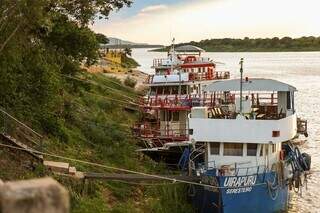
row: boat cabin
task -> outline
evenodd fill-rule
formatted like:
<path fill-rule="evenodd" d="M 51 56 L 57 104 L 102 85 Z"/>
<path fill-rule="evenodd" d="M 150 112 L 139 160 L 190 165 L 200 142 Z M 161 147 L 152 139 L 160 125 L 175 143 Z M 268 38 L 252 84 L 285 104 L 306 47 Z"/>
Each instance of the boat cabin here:
<path fill-rule="evenodd" d="M 204 90 L 208 93 L 213 93 L 215 102 L 213 107 L 193 107 L 189 116 L 189 128 L 191 133 L 190 137 L 193 141 L 205 144 L 206 150 L 205 156 L 206 160 L 205 164 L 209 167 L 224 168 L 226 172 L 231 172 L 235 168 L 264 166 L 269 169 L 279 160 L 283 142 L 289 141 L 297 136 L 297 118 L 294 106 L 294 95 L 296 88 L 285 83 L 269 79 L 247 79 L 243 81 L 241 92 L 239 79 L 215 82 L 207 86 Z"/>
<path fill-rule="evenodd" d="M 168 137 L 175 138 L 175 140 L 188 140 L 187 118 L 188 111 L 184 110 L 173 109 L 170 109 L 166 110 L 161 110 L 159 111 L 160 115 L 160 136 L 164 137 Z"/>
<path fill-rule="evenodd" d="M 154 59 L 153 66 L 155 70 L 155 74 L 148 77 L 147 83 L 151 85 L 154 84 L 165 83 L 169 83 L 201 81 L 211 80 L 218 79 L 225 79 L 230 78 L 230 72 L 216 72 L 216 65 L 211 59 L 206 57 L 202 57 L 201 54 L 204 50 L 195 46 L 189 45 L 184 45 L 171 50 L 168 54 L 168 58 L 160 59 Z"/>
<path fill-rule="evenodd" d="M 141 99 L 141 104 L 144 114 L 148 114 L 147 118 L 143 117 L 141 123 L 136 124 L 135 129 L 140 138 L 147 138 L 156 141 L 164 141 L 168 142 L 179 141 L 189 141 L 188 120 L 188 115 L 192 107 L 199 106 L 206 106 L 213 103 L 213 96 L 208 97 L 203 91 L 205 87 L 215 80 L 220 79 L 227 79 L 231 76 L 229 72 L 216 72 L 216 66 L 214 62 L 208 58 L 202 57 L 201 53 L 205 51 L 195 46 L 188 45 L 173 48 L 168 54 L 168 58 L 162 59 L 155 59 L 153 65 L 155 71 L 155 75 L 150 75 L 146 83 L 147 83 L 150 89 L 147 95 Z M 153 117 L 151 122 L 149 117 Z"/>

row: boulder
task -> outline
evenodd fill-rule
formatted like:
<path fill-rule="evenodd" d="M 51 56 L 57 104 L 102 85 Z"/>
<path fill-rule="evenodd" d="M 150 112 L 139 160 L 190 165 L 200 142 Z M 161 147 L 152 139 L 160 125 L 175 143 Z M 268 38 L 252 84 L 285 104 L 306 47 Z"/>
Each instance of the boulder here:
<path fill-rule="evenodd" d="M 69 195 L 67 190 L 62 186 L 58 182 L 51 178 L 44 178 L 42 179 L 28 180 L 24 181 L 12 182 L 7 182 L 0 186 L 0 212 L 5 213 L 69 213 Z"/>

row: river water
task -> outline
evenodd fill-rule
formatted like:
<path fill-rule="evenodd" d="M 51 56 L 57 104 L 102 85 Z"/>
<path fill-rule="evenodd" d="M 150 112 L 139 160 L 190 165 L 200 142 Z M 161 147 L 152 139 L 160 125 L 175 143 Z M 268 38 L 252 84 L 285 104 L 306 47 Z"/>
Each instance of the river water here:
<path fill-rule="evenodd" d="M 309 153 L 312 157 L 312 174 L 308 184 L 308 190 L 303 190 L 302 196 L 291 193 L 292 196 L 289 213 L 304 212 L 320 213 L 320 122 L 320 52 L 283 52 L 253 53 L 249 52 L 233 53 L 210 53 L 204 53 L 204 56 L 209 57 L 217 62 L 224 62 L 218 66 L 218 71 L 231 71 L 231 77 L 235 78 L 240 76 L 239 69 L 239 64 L 240 58 L 244 58 L 244 76 L 270 78 L 282 81 L 295 86 L 298 90 L 295 100 L 298 116 L 308 120 L 308 126 L 309 136 L 306 143 L 300 147 L 303 152 Z M 151 66 L 154 58 L 161 58 L 166 57 L 166 53 L 148 52 L 148 49 L 133 49 L 133 56 L 141 66 L 140 70 L 150 74 L 153 72 Z M 305 139 L 302 135 L 300 139 Z"/>

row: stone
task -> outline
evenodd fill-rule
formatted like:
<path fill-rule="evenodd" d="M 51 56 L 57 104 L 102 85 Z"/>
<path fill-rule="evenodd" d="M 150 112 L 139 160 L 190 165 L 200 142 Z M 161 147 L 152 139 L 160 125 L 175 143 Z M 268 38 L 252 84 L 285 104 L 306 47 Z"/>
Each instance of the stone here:
<path fill-rule="evenodd" d="M 51 178 L 43 178 L 41 179 L 29 180 L 14 182 L 8 182 L 4 183 L 0 189 L 0 212 L 5 213 L 68 213 L 70 208 L 68 191 L 62 186 L 58 182 Z"/>

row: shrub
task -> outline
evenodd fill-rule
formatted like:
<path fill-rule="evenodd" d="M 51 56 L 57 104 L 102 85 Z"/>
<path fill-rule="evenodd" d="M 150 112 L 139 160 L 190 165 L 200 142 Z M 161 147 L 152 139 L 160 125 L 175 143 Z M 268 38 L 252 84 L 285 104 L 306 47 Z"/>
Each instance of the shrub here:
<path fill-rule="evenodd" d="M 138 82 L 134 79 L 128 76 L 124 81 L 124 85 L 129 86 L 127 87 L 135 88 L 135 87 L 137 83 Z"/>

